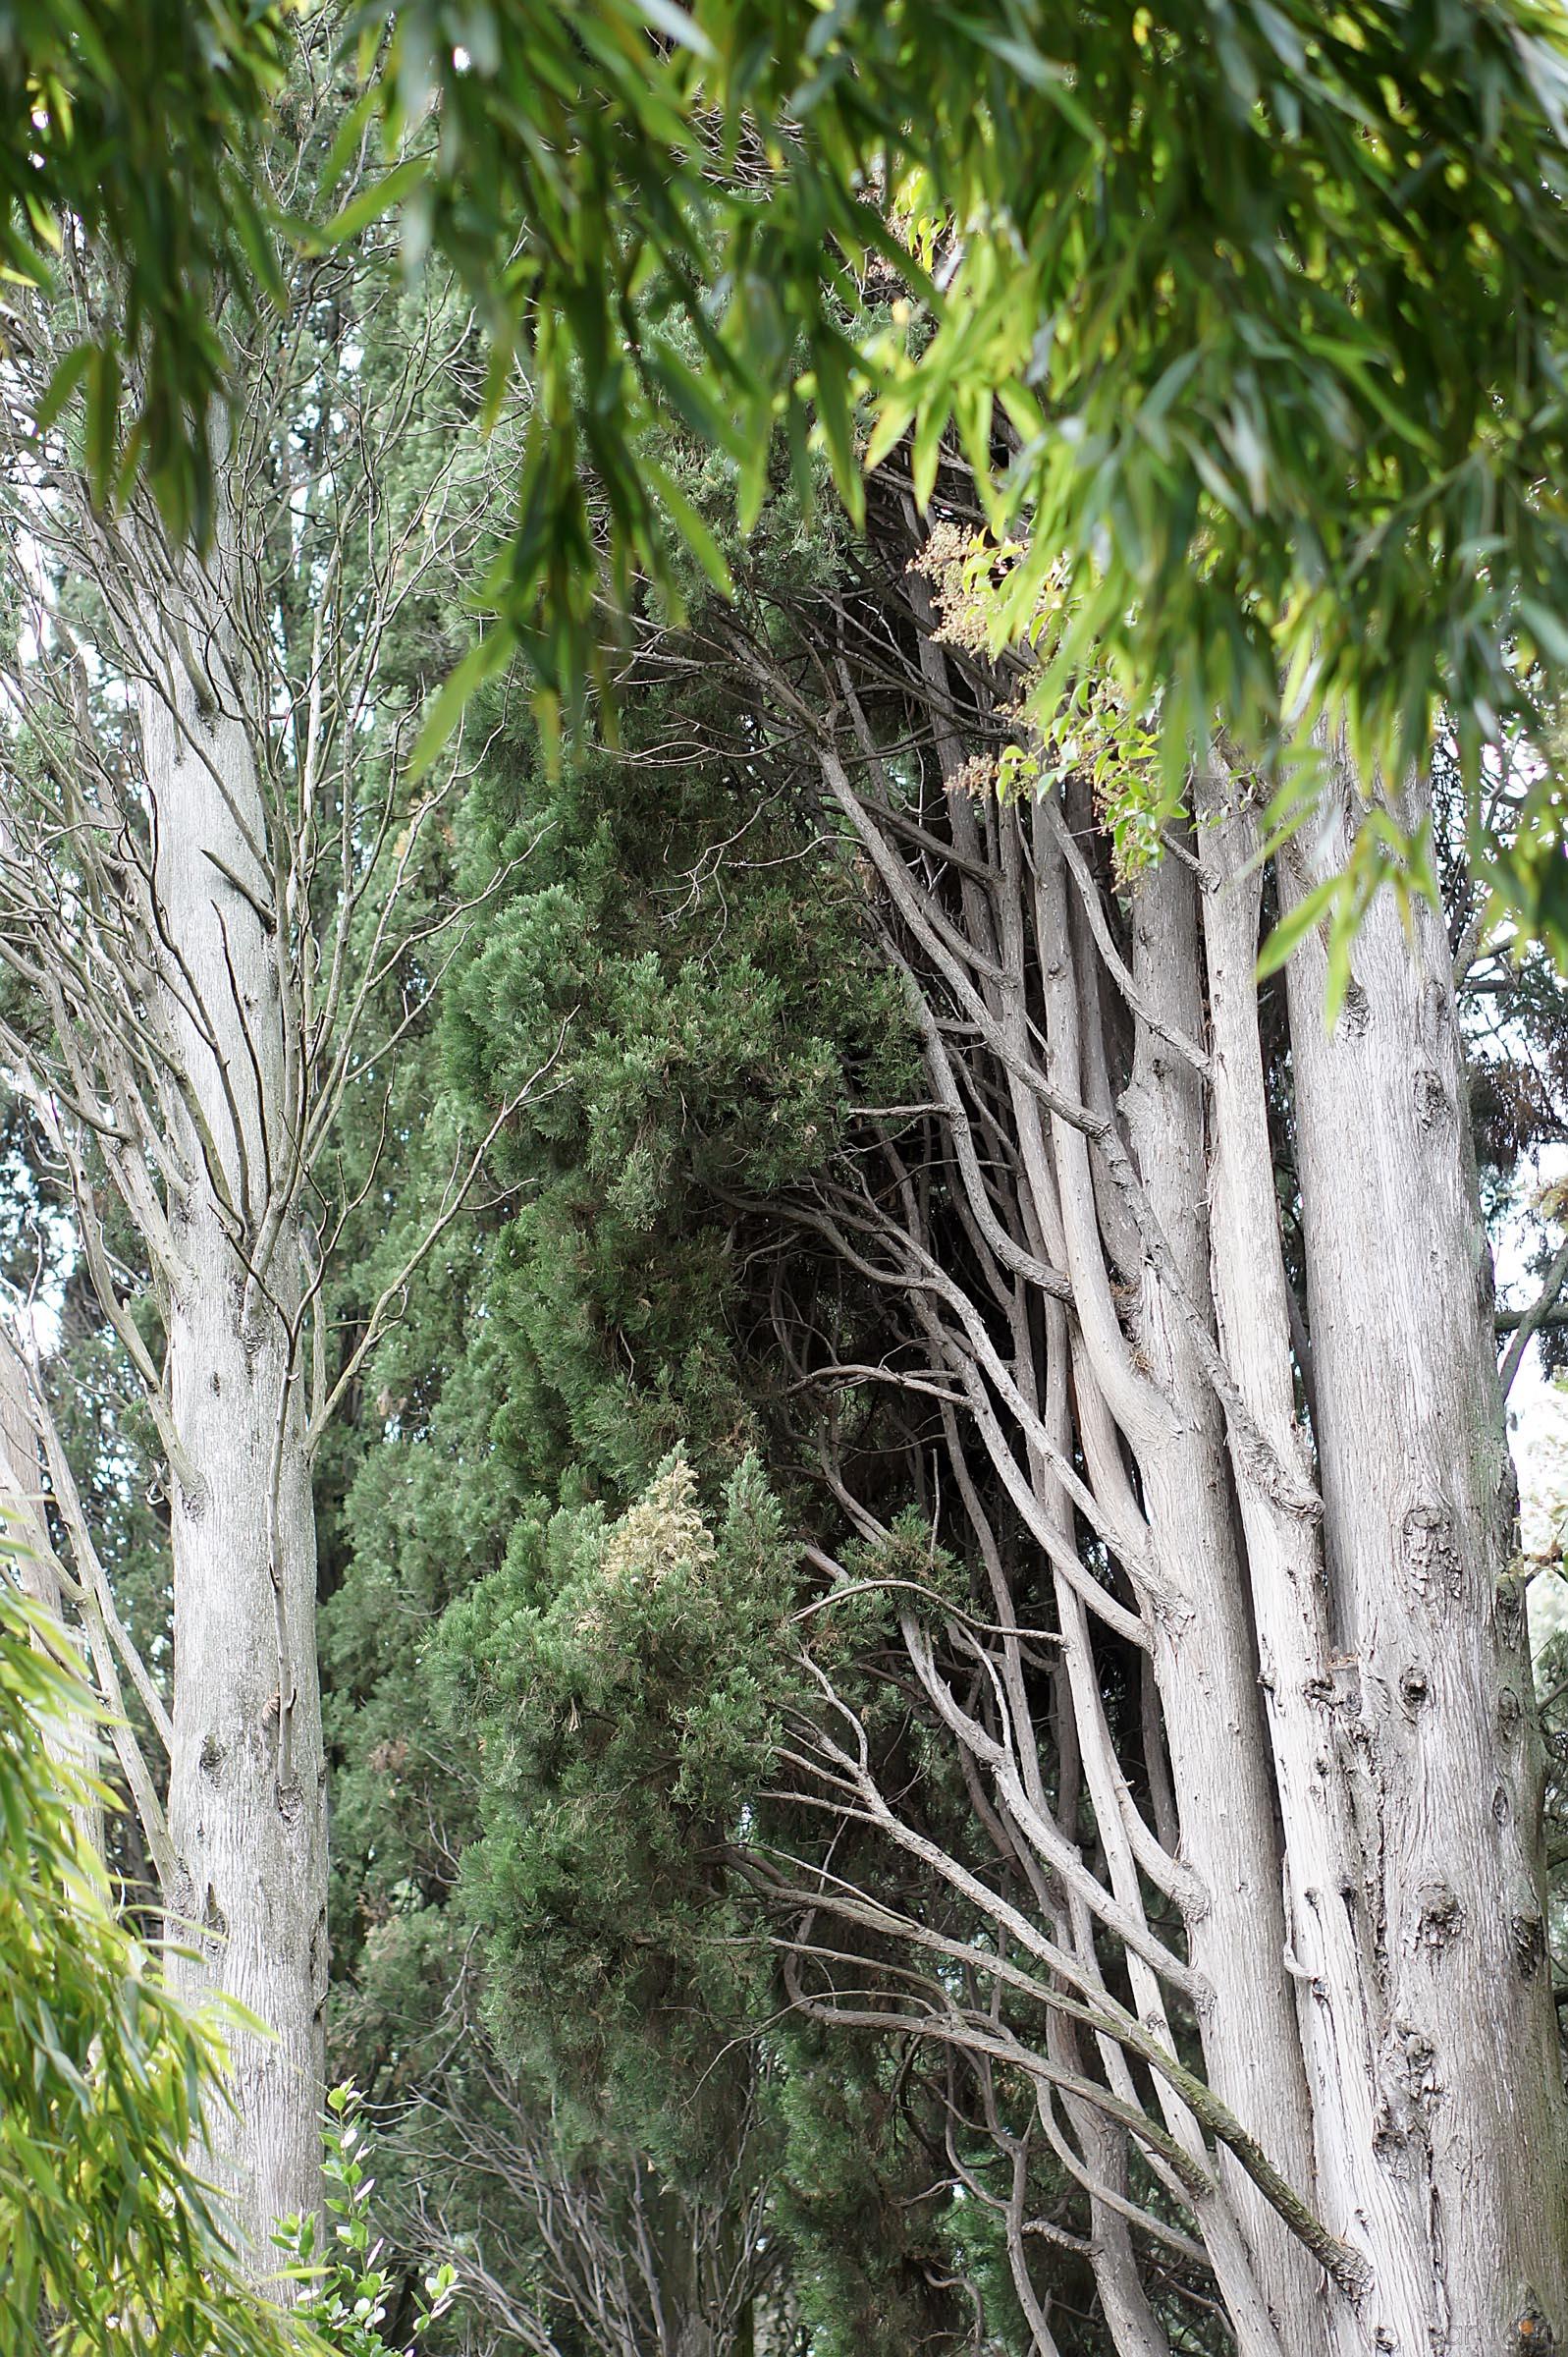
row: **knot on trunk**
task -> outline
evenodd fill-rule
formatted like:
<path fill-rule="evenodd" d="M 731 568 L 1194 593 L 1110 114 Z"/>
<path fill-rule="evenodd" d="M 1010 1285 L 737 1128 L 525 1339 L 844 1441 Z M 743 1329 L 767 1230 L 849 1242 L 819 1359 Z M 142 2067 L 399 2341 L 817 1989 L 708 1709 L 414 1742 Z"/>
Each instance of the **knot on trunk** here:
<path fill-rule="evenodd" d="M 208 1882 L 202 1915 L 202 1928 L 206 1943 L 210 1948 L 218 1948 L 227 1942 L 229 1929 L 226 1915 L 218 1900 L 214 1886 Z"/>
<path fill-rule="evenodd" d="M 1433 1129 L 1442 1123 L 1449 1111 L 1449 1098 L 1440 1075 L 1430 1065 L 1417 1068 L 1414 1086 L 1417 1121 L 1423 1128 Z"/>
<path fill-rule="evenodd" d="M 1525 1616 L 1524 1582 L 1516 1576 L 1505 1575 L 1497 1583 L 1494 1598 L 1494 1620 L 1499 1641 L 1505 1649 L 1512 1650 L 1518 1646 L 1524 1629 Z"/>
<path fill-rule="evenodd" d="M 1550 2322 L 1541 2307 L 1533 2291 L 1526 2287 L 1520 2296 L 1515 2330 L 1515 2345 L 1521 2351 L 1529 2351 L 1532 2357 L 1545 2357 L 1559 2348 L 1559 2341 Z"/>
<path fill-rule="evenodd" d="M 1425 1502 L 1412 1507 L 1404 1516 L 1401 1528 L 1402 1547 L 1408 1581 L 1414 1598 L 1419 1602 L 1458 1599 L 1463 1590 L 1463 1567 L 1449 1510 L 1440 1504 Z"/>
<path fill-rule="evenodd" d="M 1443 1880 L 1435 1879 L 1421 1886 L 1416 1894 L 1417 1916 L 1414 1946 L 1437 1954 L 1445 1950 L 1463 1930 L 1465 1920 L 1463 1908 L 1453 1889 Z"/>
<path fill-rule="evenodd" d="M 1520 1913 L 1513 1917 L 1511 1927 L 1512 1947 L 1516 1966 L 1522 1979 L 1528 1982 L 1533 1979 L 1544 1960 L 1546 1949 L 1545 1930 L 1542 1918 L 1536 1913 Z"/>
<path fill-rule="evenodd" d="M 1380 2067 L 1381 2099 L 1373 2141 L 1375 2151 L 1386 2162 L 1401 2154 L 1414 2137 L 1425 2136 L 1427 2121 L 1441 2091 L 1436 2071 L 1436 2050 L 1425 2033 L 1414 2024 L 1395 2020 L 1383 2039 Z"/>
<path fill-rule="evenodd" d="M 1368 1030 L 1371 1022 L 1371 1003 L 1365 989 L 1353 978 L 1346 985 L 1340 1014 L 1335 1023 L 1333 1036 L 1337 1044 L 1363 1037 Z"/>
<path fill-rule="evenodd" d="M 1406 1709 L 1414 1716 L 1430 1701 L 1430 1681 L 1426 1670 L 1418 1665 L 1409 1665 L 1402 1671 L 1399 1680 L 1399 1692 Z"/>

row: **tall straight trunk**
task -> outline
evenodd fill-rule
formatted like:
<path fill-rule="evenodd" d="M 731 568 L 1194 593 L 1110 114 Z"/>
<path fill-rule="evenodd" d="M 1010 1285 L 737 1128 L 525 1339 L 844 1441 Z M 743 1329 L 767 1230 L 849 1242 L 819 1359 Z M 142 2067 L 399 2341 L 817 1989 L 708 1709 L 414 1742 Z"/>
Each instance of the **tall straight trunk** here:
<path fill-rule="evenodd" d="M 326 1315 L 323 1253 L 381 1193 L 397 1151 L 395 1053 L 488 896 L 428 903 L 436 838 L 469 775 L 460 762 L 415 787 L 406 772 L 399 692 L 380 694 L 398 615 L 460 575 L 484 530 L 482 487 L 458 458 L 463 403 L 436 316 L 367 370 L 359 360 L 388 298 L 383 257 L 366 252 L 323 308 L 310 267 L 231 351 L 235 398 L 210 415 L 216 529 L 206 554 L 175 540 L 142 491 L 102 514 L 61 432 L 46 492 L 26 419 L 28 386 L 7 407 L 19 525 L 30 549 L 19 593 L 33 620 L 7 667 L 8 693 L 41 748 L 0 795 L 0 947 L 12 984 L 0 1012 L 0 1057 L 72 1198 L 84 1277 L 141 1390 L 167 1477 L 175 1631 L 172 1694 L 163 1693 L 122 1623 L 47 1397 L 31 1386 L 59 1525 L 81 1574 L 80 1610 L 106 1703 L 123 1667 L 171 1764 L 167 1800 L 132 1727 L 112 1735 L 174 1927 L 200 1949 L 185 1978 L 240 2000 L 273 2034 L 235 2038 L 236 2119 L 218 2156 L 262 2267 L 278 2215 L 318 2208 L 326 1863 L 310 1467 L 324 1429 L 401 1309 L 408 1278 L 457 1219 L 484 1150 L 454 1166 L 414 1245 L 347 1340 Z M 339 103 L 330 81 L 306 73 L 295 94 L 300 137 L 327 137 Z M 127 1300 L 110 1223 L 136 1234 L 150 1299 Z M 369 1088 L 380 1096 L 346 1166 L 338 1118 Z M 55 336 L 41 309 L 29 324 L 28 362 L 47 381 Z M 415 425 L 423 458 L 385 476 L 380 461 Z M 294 169 L 283 151 L 255 158 L 261 176 Z M 240 321 L 225 308 L 210 330 L 226 346 Z"/>
<path fill-rule="evenodd" d="M 1387 892 L 1371 907 L 1353 949 L 1353 978 L 1333 1030 L 1326 1029 L 1325 955 L 1313 941 L 1291 960 L 1290 1007 L 1313 1377 L 1328 1574 L 1337 1617 L 1331 1755 L 1354 1810 L 1360 1868 L 1352 1883 L 1305 1894 L 1325 1919 L 1340 1910 L 1356 1924 L 1372 2048 L 1370 2096 L 1346 2086 L 1340 2101 L 1371 2124 L 1339 2230 L 1373 2238 L 1377 2346 L 1467 2352 L 1538 2344 L 1568 2316 L 1568 2152 L 1542 1902 L 1539 1781 L 1522 1591 L 1509 1577 L 1514 1494 L 1493 1354 L 1490 1264 L 1476 1198 L 1461 1050 L 1447 944 L 1432 910 L 1416 909 L 1408 933 Z M 1348 850 L 1350 799 L 1343 792 L 1327 861 Z"/>
<path fill-rule="evenodd" d="M 1350 2240 L 1359 2233 L 1380 2253 L 1380 2274 L 1406 2277 L 1413 2260 L 1408 2206 L 1398 2199 L 1375 2201 L 1364 2170 L 1373 2144 L 1375 2045 L 1364 1996 L 1372 1964 L 1363 1917 L 1334 1896 L 1360 1880 L 1358 1836 L 1344 1781 L 1334 1772 L 1337 1667 L 1319 1518 L 1273 1495 L 1243 1458 L 1233 1465 L 1281 1829 L 1286 1969 L 1294 1988 L 1312 2129 L 1311 2184 L 1322 2212 Z M 1200 782 L 1198 806 L 1213 1087 L 1210 1193 L 1215 1292 L 1220 1342 L 1244 1404 L 1262 1438 L 1304 1496 L 1315 1479 L 1310 1440 L 1298 1417 L 1289 1284 L 1282 1249 L 1260 1032 L 1256 971 L 1263 893 L 1257 822 L 1227 806 L 1222 782 Z M 1335 2350 L 1365 2347 L 1362 2320 L 1333 2302 L 1323 2319 Z"/>
<path fill-rule="evenodd" d="M 326 1948 L 325 1778 L 315 1642 L 316 1533 L 296 1348 L 306 1273 L 291 1184 L 290 1061 L 271 909 L 274 890 L 258 850 L 268 840 L 257 752 L 261 735 L 236 631 L 233 556 L 223 547 L 205 568 L 186 560 L 159 656 L 159 688 L 142 691 L 140 718 L 152 820 L 165 1023 L 176 1048 L 168 1115 L 183 1174 L 170 1210 L 175 1268 L 166 1314 L 169 1394 L 179 1446 L 171 1516 L 175 1613 L 169 1825 L 177 1872 L 168 1899 L 174 1932 L 195 1949 L 182 1972 L 192 1991 L 217 1990 L 260 2018 L 268 2035 L 238 2031 L 232 2039 L 234 2111 L 214 2156 L 255 2265 L 265 2273 L 278 2219 L 318 2211 Z"/>
<path fill-rule="evenodd" d="M 1312 2183 L 1310 2110 L 1288 1973 L 1271 1771 L 1246 1600 L 1248 1576 L 1233 1509 L 1222 1414 L 1185 1325 L 1152 1272 L 1145 1269 L 1138 1327 L 1142 1351 L 1172 1411 L 1168 1427 L 1139 1457 L 1152 1534 L 1181 1607 L 1159 1627 L 1154 1657 L 1185 1856 L 1198 1874 L 1205 1899 L 1189 1928 L 1192 1956 L 1215 1992 L 1203 2029 L 1206 2072 L 1217 2093 L 1298 2187 Z M 1187 1299 L 1212 1331 L 1209 1139 L 1203 1077 L 1173 1048 L 1140 1023 L 1131 1083 L 1121 1102 L 1129 1140 Z M 1196 1040 L 1204 1027 L 1197 887 L 1189 871 L 1173 853 L 1141 882 L 1133 902 L 1133 976 L 1167 1020 Z M 1241 2170 L 1226 2163 L 1223 2172 L 1247 2233 L 1260 2283 L 1276 2327 L 1288 2321 L 1290 2357 L 1322 2347 L 1324 2324 L 1313 2295 L 1318 2268 Z"/>

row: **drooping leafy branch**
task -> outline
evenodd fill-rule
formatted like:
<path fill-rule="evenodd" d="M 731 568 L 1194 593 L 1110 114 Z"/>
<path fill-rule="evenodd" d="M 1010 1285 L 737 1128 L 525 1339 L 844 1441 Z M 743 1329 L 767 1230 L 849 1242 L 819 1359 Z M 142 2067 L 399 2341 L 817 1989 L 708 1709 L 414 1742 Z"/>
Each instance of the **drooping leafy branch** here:
<path fill-rule="evenodd" d="M 10 1584 L 9 1566 L 0 1576 L 0 1949 L 4 1962 L 4 2004 L 0 2008 L 0 2345 L 20 2356 L 124 2357 L 322 2357 L 321 2343 L 239 2278 L 228 2228 L 210 2189 L 193 2173 L 189 2153 L 212 2108 L 220 2103 L 221 2023 L 189 2013 L 166 1986 L 156 1957 L 114 1912 L 102 1872 L 72 1819 L 89 1796 L 89 1781 L 58 1752 L 62 1727 L 95 1709 L 55 1627 Z"/>
<path fill-rule="evenodd" d="M 692 7 L 498 1 L 400 8 L 379 47 L 380 13 L 365 11 L 363 121 L 379 123 L 391 166 L 378 200 L 402 202 L 413 250 L 432 246 L 460 269 L 489 322 L 499 381 L 515 353 L 532 389 L 533 424 L 512 537 L 488 588 L 498 623 L 452 696 L 522 644 L 551 691 L 576 700 L 588 667 L 601 556 L 621 603 L 639 572 L 670 587 L 672 548 L 694 543 L 718 578 L 724 560 L 649 449 L 654 419 L 674 410 L 733 463 L 743 522 L 759 510 L 780 426 L 803 482 L 814 437 L 851 513 L 860 513 L 863 470 L 910 435 L 914 499 L 929 499 L 944 436 L 956 436 L 993 523 L 1027 536 L 996 616 L 999 636 L 1025 624 L 1054 574 L 1066 617 L 1033 695 L 1046 716 L 1089 659 L 1110 662 L 1140 707 L 1158 706 L 1170 792 L 1216 718 L 1252 748 L 1276 748 L 1324 717 L 1347 729 L 1364 781 L 1423 757 L 1439 698 L 1455 713 L 1472 767 L 1509 718 L 1535 718 L 1545 667 L 1567 657 L 1568 533 L 1555 492 L 1568 431 L 1562 385 L 1568 40 L 1558 12 L 1534 4 L 1202 0 L 1053 10 L 1019 0 L 971 7 L 700 0 Z M 1541 787 L 1536 835 L 1497 859 L 1497 879 L 1529 921 L 1567 939 L 1551 786 Z"/>
<path fill-rule="evenodd" d="M 1167 0 L 1051 10 L 1036 0 L 844 0 L 827 9 L 805 0 L 417 0 L 345 15 L 363 88 L 335 163 L 381 152 L 382 177 L 337 197 L 336 239 L 401 207 L 410 261 L 431 253 L 456 272 L 488 331 L 495 406 L 519 363 L 533 417 L 511 532 L 481 596 L 495 623 L 439 701 L 426 746 L 519 646 L 538 671 L 546 712 L 578 708 L 596 664 L 603 589 L 624 608 L 642 577 L 675 599 L 682 548 L 724 581 L 725 558 L 655 447 L 674 415 L 732 466 L 742 521 L 756 517 L 781 431 L 802 484 L 817 441 L 852 513 L 864 471 L 908 436 L 915 499 L 930 495 L 943 437 L 956 437 L 992 521 L 1027 542 L 998 608 L 998 631 L 1022 624 L 1054 572 L 1067 617 L 1035 692 L 1045 716 L 1090 658 L 1111 663 L 1138 707 L 1157 710 L 1169 791 L 1217 720 L 1254 751 L 1302 750 L 1311 722 L 1344 726 L 1367 786 L 1424 756 L 1439 699 L 1455 714 L 1472 775 L 1511 722 L 1535 730 L 1568 651 L 1568 527 L 1559 494 L 1568 443 L 1563 382 L 1568 31 L 1546 0 Z M 205 516 L 204 402 L 220 373 L 207 309 L 220 281 L 272 274 L 241 158 L 276 77 L 280 24 L 271 12 L 78 0 L 70 11 L 28 9 L 0 47 L 13 125 L 7 264 L 31 277 L 65 222 L 106 223 L 123 272 L 123 340 L 140 359 L 128 440 L 114 442 L 119 347 L 106 326 L 79 346 L 58 401 L 84 375 L 101 487 L 146 461 L 173 516 Z M 1568 948 L 1558 795 L 1546 765 L 1530 815 L 1491 872 L 1524 923 Z M 1401 858 L 1371 843 L 1361 881 Z"/>
<path fill-rule="evenodd" d="M 229 374 L 216 315 L 223 301 L 282 289 L 245 157 L 250 140 L 284 79 L 283 11 L 222 0 L 24 0 L 0 22 L 0 270 L 13 287 L 51 290 L 62 251 L 95 242 L 110 263 L 111 283 L 54 377 L 45 414 L 56 415 L 79 387 L 85 391 L 86 453 L 99 496 L 125 491 L 143 468 L 176 534 L 206 537 L 213 515 L 207 419 Z M 0 298 L 0 337 L 28 356 L 27 322 Z"/>

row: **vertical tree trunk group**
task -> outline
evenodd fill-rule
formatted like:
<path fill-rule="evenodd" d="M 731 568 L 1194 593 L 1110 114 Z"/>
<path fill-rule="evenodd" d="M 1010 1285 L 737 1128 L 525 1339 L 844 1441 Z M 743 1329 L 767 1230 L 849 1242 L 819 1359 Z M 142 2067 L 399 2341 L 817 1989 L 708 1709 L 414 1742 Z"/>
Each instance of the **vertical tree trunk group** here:
<path fill-rule="evenodd" d="M 946 1543 L 989 1567 L 997 1627 L 986 1649 L 952 1623 L 945 1647 L 909 1625 L 911 1669 L 960 1749 L 999 1863 L 982 1883 L 958 1855 L 920 1851 L 1022 1966 L 1032 1951 L 1069 2020 L 1094 2010 L 1109 2118 L 1054 2073 L 1088 2062 L 1082 2030 L 1039 2031 L 1000 1978 L 983 2017 L 946 1981 L 879 2001 L 984 2071 L 1000 2050 L 1035 2075 L 1040 2125 L 1089 2194 L 1100 2300 L 1119 2357 L 1165 2350 L 1143 2272 L 1165 2214 L 1137 2183 L 1180 2184 L 1239 2348 L 1254 2357 L 1504 2350 L 1568 2330 L 1568 2139 L 1541 1895 L 1541 1783 L 1521 1592 L 1510 1572 L 1513 1507 L 1451 960 L 1440 914 L 1379 897 L 1356 939 L 1343 1010 L 1328 1022 L 1325 945 L 1310 931 L 1264 1008 L 1257 974 L 1267 870 L 1252 794 L 1217 768 L 1195 780 L 1190 817 L 1152 866 L 1117 882 L 1079 786 L 1009 804 L 951 792 L 966 698 L 985 713 L 985 669 L 924 641 L 888 736 L 932 746 L 931 782 L 901 795 L 842 663 L 843 705 L 813 719 L 827 797 L 859 842 L 884 953 L 903 971 L 933 1098 L 919 1128 L 885 1129 L 794 1218 L 894 1304 L 881 1381 L 905 1390 L 904 1447 Z M 1354 797 L 1335 774 L 1332 829 L 1273 860 L 1285 908 L 1348 854 Z M 1060 1651 L 1050 1713 L 1022 1668 L 1042 1599 L 1031 1561 L 1048 1562 Z M 821 1759 L 908 1851 L 918 1836 L 871 1771 L 825 1744 Z M 1152 1707 L 1138 1732 L 1111 1723 L 1106 1672 L 1130 1650 Z M 833 1411 L 822 1446 L 863 1535 L 880 1528 Z M 1150 2053 L 1179 2060 L 1190 2007 L 1213 2109 Z M 801 724 L 800 693 L 761 649 L 754 668 L 784 718 Z M 826 1874 L 799 1895 L 859 1921 Z M 941 1384 L 965 1400 L 936 1428 L 925 1403 Z M 800 1366 L 823 1354 L 803 1328 L 788 1339 Z M 980 1950 L 947 1942 L 984 1986 Z M 911 1918 L 912 1952 L 942 1944 Z M 824 1984 L 821 2012 L 851 2010 Z"/>

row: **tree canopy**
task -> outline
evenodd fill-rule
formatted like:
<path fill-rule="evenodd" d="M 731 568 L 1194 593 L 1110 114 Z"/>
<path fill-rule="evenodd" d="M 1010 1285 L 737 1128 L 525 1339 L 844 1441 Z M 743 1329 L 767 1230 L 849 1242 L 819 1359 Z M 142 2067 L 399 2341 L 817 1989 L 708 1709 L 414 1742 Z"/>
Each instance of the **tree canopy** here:
<path fill-rule="evenodd" d="M 228 360 L 216 318 L 221 301 L 253 288 L 272 297 L 281 285 L 247 168 L 249 146 L 285 78 L 284 12 L 236 0 L 20 0 L 0 30 L 0 100 L 6 132 L 0 150 L 0 255 L 12 287 L 50 289 L 65 246 L 92 240 L 111 264 L 102 309 L 58 366 L 44 411 L 53 416 L 84 383 L 89 463 L 101 496 L 121 493 L 144 469 L 176 530 L 206 536 L 213 521 L 208 412 L 228 389 Z M 6 338 L 27 334 L 13 298 L 3 313 Z"/>
<path fill-rule="evenodd" d="M 344 27 L 364 91 L 337 145 L 340 171 L 375 132 L 386 163 L 379 188 L 357 183 L 325 234 L 346 237 L 396 204 L 410 264 L 436 257 L 456 271 L 486 327 L 496 402 L 518 363 L 533 413 L 511 536 L 480 598 L 493 620 L 435 713 L 427 752 L 477 679 L 523 648 L 552 707 L 580 711 L 606 584 L 623 609 L 639 576 L 675 593 L 674 547 L 685 542 L 722 580 L 718 544 L 658 460 L 657 433 L 673 414 L 730 459 L 742 521 L 757 515 L 781 428 L 802 484 L 815 438 L 853 516 L 864 469 L 908 437 L 916 498 L 929 495 L 943 433 L 955 432 L 995 534 L 1019 541 L 994 628 L 1048 642 L 1031 705 L 1049 723 L 1075 672 L 1102 661 L 1159 724 L 1168 796 L 1219 713 L 1244 750 L 1274 755 L 1320 718 L 1347 728 L 1369 795 L 1426 754 L 1439 702 L 1455 716 L 1472 778 L 1501 729 L 1539 729 L 1568 644 L 1562 300 L 1568 39 L 1559 10 L 1535 0 L 1366 0 L 1325 12 L 1299 0 L 1175 0 L 1054 11 L 1019 0 L 951 6 L 597 0 L 586 8 L 492 0 L 367 11 Z M 47 245 L 69 210 L 117 221 L 126 337 L 146 366 L 123 453 L 112 421 L 119 386 L 110 343 L 83 348 L 103 484 L 144 456 L 181 516 L 197 512 L 214 362 L 203 291 L 240 250 L 260 257 L 241 144 L 273 86 L 269 18 L 213 11 L 182 46 L 156 5 L 133 25 L 119 9 L 43 12 L 12 37 L 14 120 L 33 104 L 49 144 L 12 192 L 13 246 Z M 1567 940 L 1554 783 L 1541 779 L 1530 829 L 1494 856 L 1495 878 L 1529 926 Z M 1362 835 L 1362 890 L 1413 856 L 1396 822 Z M 106 141 L 131 163 L 125 207 L 90 192 Z M 152 124 L 189 126 L 149 178 L 135 163 Z M 103 82 L 107 36 L 146 74 Z"/>

